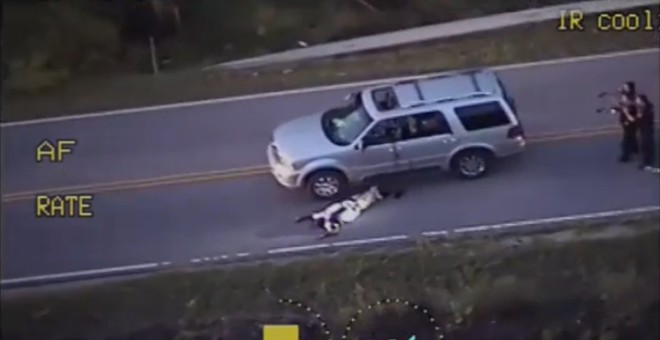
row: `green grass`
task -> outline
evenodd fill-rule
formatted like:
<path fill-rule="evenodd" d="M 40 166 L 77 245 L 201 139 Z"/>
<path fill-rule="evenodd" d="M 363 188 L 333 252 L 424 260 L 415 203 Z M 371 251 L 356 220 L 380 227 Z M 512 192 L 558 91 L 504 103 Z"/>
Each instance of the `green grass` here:
<path fill-rule="evenodd" d="M 162 74 L 158 76 L 136 75 L 80 80 L 53 92 L 36 95 L 8 96 L 3 120 L 14 121 L 76 113 L 196 100 L 251 93 L 295 88 L 385 77 L 416 74 L 470 67 L 495 65 L 654 47 L 658 47 L 658 32 L 598 32 L 593 16 L 585 20 L 585 32 L 558 32 L 556 21 L 534 24 L 422 44 L 399 49 L 319 61 L 302 65 L 284 65 L 249 71 L 182 71 Z M 651 8 L 657 13 L 657 6 Z"/>
<path fill-rule="evenodd" d="M 2 339 L 56 339 L 85 336 L 99 338 L 110 335 L 133 334 L 135 338 L 173 338 L 177 333 L 180 339 L 212 339 L 222 334 L 228 339 L 261 339 L 258 325 L 266 323 L 296 323 L 304 325 L 305 339 L 324 339 L 319 322 L 301 309 L 278 303 L 278 299 L 286 298 L 304 302 L 320 313 L 334 334 L 339 335 L 353 314 L 360 309 L 365 311 L 355 324 L 352 335 L 378 328 L 379 336 L 403 336 L 413 328 L 420 334 L 431 334 L 433 330 L 419 313 L 400 304 L 395 308 L 374 308 L 369 312 L 368 305 L 387 298 L 407 300 L 426 308 L 434 315 L 445 335 L 482 337 L 488 332 L 505 337 L 513 330 L 518 334 L 528 334 L 529 339 L 552 339 L 551 334 L 562 332 L 577 337 L 589 332 L 596 334 L 616 332 L 620 338 L 648 339 L 651 331 L 657 334 L 659 269 L 658 220 L 657 216 L 597 227 L 589 233 L 562 232 L 515 238 L 476 239 L 450 242 L 426 242 L 408 250 L 347 255 L 338 257 L 303 260 L 282 265 L 266 264 L 191 272 L 177 272 L 123 282 L 2 299 Z"/>

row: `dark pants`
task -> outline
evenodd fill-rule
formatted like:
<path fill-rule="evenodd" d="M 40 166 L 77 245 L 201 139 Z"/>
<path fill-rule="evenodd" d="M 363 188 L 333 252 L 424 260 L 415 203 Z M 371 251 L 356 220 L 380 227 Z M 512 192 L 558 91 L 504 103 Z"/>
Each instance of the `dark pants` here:
<path fill-rule="evenodd" d="M 652 132 L 645 131 L 641 131 L 640 136 L 641 151 L 642 157 L 642 161 L 641 166 L 653 166 L 655 161 L 656 152 L 655 147 L 655 140 L 654 136 Z"/>
<path fill-rule="evenodd" d="M 639 152 L 639 146 L 637 140 L 637 131 L 636 127 L 632 126 L 623 126 L 623 133 L 621 145 L 622 152 L 620 157 L 621 161 L 628 161 L 631 155 Z"/>

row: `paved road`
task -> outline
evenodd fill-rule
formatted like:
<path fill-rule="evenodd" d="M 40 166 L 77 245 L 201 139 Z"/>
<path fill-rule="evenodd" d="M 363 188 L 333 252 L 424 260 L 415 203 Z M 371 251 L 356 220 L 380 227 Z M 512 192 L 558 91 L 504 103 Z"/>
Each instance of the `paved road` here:
<path fill-rule="evenodd" d="M 316 205 L 303 197 L 281 190 L 267 175 L 237 180 L 98 194 L 95 201 L 96 217 L 88 220 L 38 220 L 33 217 L 33 201 L 23 201 L 4 205 L 2 213 L 2 279 L 128 265 L 156 261 L 186 261 L 190 258 L 314 243 L 316 232 L 290 223 L 294 216 L 307 211 Z M 271 128 L 282 120 L 301 115 L 340 98 L 349 90 L 343 90 L 196 107 L 187 109 L 7 128 L 3 128 L 3 193 L 60 186 L 238 167 L 264 163 L 264 146 Z M 657 205 L 660 198 L 659 177 L 614 163 L 616 139 L 611 136 L 534 145 L 526 156 L 505 166 L 491 177 L 476 182 L 463 182 L 450 179 L 428 179 L 417 183 L 404 200 L 378 208 L 344 233 L 340 239 L 352 239 L 471 225 Z M 593 114 L 596 93 L 623 80 L 634 79 L 649 93 L 659 93 L 657 54 L 617 59 L 504 71 L 503 77 L 517 98 L 528 130 L 535 134 L 611 125 L 610 119 Z M 44 137 L 74 137 L 79 139 L 80 147 L 72 159 L 64 164 L 35 166 L 31 149 Z"/>
<path fill-rule="evenodd" d="M 257 252 L 272 248 L 317 243 L 318 231 L 291 222 L 296 216 L 318 206 L 302 196 L 281 190 L 269 176 L 226 182 L 167 187 L 147 190 L 99 194 L 95 202 L 96 216 L 90 220 L 34 220 L 32 202 L 21 202 L 8 205 L 3 212 L 4 224 L 2 242 L 2 279 L 129 265 L 159 261 L 185 262 L 193 258 L 245 252 Z M 465 226 L 568 215 L 657 205 L 660 199 L 660 176 L 636 170 L 635 165 L 624 166 L 616 163 L 616 139 L 611 136 L 534 145 L 525 157 L 506 163 L 490 177 L 478 181 L 466 182 L 444 176 L 438 177 L 423 173 L 413 180 L 408 193 L 401 200 L 384 203 L 345 230 L 338 240 L 357 239 L 453 228 Z"/>
<path fill-rule="evenodd" d="M 2 128 L 3 179 L 2 194 L 58 187 L 124 180 L 131 180 L 191 172 L 199 172 L 266 164 L 265 148 L 272 129 L 282 121 L 310 113 L 336 103 L 353 88 L 283 96 L 126 115 Z M 500 73 L 517 100 L 528 134 L 539 134 L 563 132 L 575 129 L 599 127 L 615 124 L 611 116 L 594 114 L 594 109 L 603 103 L 596 98 L 597 93 L 615 86 L 628 79 L 636 80 L 648 94 L 660 94 L 658 52 L 650 54 L 507 70 Z M 35 146 L 44 139 L 75 138 L 79 142 L 74 154 L 62 164 L 35 164 Z"/>

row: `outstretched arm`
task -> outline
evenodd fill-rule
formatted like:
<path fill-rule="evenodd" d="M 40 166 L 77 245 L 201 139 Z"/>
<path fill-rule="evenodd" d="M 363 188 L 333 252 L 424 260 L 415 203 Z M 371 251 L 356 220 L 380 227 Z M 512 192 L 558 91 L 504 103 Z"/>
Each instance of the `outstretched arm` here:
<path fill-rule="evenodd" d="M 306 215 L 304 215 L 297 218 L 296 217 L 295 223 L 300 223 L 306 221 L 311 221 L 313 220 L 313 216 L 310 214 Z"/>

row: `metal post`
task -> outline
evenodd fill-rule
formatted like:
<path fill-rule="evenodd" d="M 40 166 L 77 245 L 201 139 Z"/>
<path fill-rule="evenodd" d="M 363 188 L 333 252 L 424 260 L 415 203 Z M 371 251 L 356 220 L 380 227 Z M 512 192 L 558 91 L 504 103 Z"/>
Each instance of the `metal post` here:
<path fill-rule="evenodd" d="M 158 75 L 159 71 L 159 69 L 156 50 L 155 41 L 153 36 L 150 36 L 149 39 L 150 53 L 153 72 L 154 75 Z"/>

